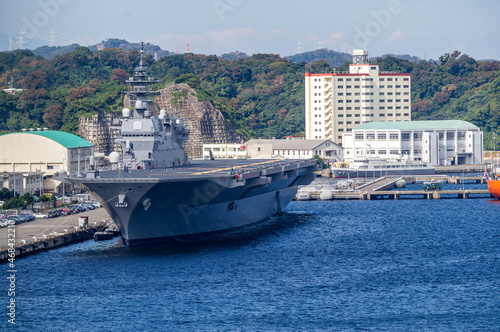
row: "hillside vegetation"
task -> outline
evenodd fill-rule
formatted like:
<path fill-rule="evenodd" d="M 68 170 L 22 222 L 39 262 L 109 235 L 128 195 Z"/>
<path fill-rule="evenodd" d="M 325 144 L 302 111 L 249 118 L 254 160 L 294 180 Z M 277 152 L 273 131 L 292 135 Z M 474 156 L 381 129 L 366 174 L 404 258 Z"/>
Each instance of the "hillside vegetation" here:
<path fill-rule="evenodd" d="M 195 89 L 200 100 L 209 100 L 228 118 L 240 134 L 244 134 L 246 138 L 259 137 L 280 137 L 303 134 L 304 128 L 304 74 L 306 69 L 315 72 L 330 72 L 335 68 L 324 60 L 296 63 L 278 56 L 269 54 L 258 54 L 233 60 L 221 58 L 214 55 L 183 54 L 165 56 L 156 61 L 149 54 L 146 59 L 153 76 L 160 80 L 157 89 L 173 83 L 186 83 Z M 132 73 L 139 60 L 139 54 L 137 50 L 108 49 L 93 51 L 84 47 L 77 47 L 71 51 L 47 60 L 28 51 L 17 51 L 0 54 L 0 85 L 5 89 L 12 80 L 14 87 L 25 89 L 22 93 L 11 95 L 0 92 L 0 133 L 18 131 L 23 128 L 47 127 L 76 133 L 79 116 L 101 111 L 116 112 L 122 109 L 121 91 L 126 88 L 124 82 Z M 489 140 L 491 133 L 497 130 L 500 114 L 499 61 L 479 61 L 458 52 L 442 55 L 438 61 L 409 61 L 388 56 L 375 59 L 382 71 L 406 72 L 412 75 L 412 119 L 462 119 L 473 123 L 485 130 L 485 139 Z M 345 61 L 335 70 L 347 70 L 349 62 Z"/>

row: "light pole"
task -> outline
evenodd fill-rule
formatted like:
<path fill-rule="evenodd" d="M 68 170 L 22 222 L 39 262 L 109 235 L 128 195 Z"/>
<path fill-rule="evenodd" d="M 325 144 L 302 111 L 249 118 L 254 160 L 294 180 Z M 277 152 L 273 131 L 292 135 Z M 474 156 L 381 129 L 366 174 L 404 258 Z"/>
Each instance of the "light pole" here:
<path fill-rule="evenodd" d="M 16 195 L 16 175 L 15 168 L 16 166 L 13 162 L 13 171 L 14 183 L 13 188 L 14 194 L 14 198 Z"/>
<path fill-rule="evenodd" d="M 40 170 L 39 168 L 40 175 L 40 179 L 39 177 L 40 183 L 40 191 L 39 196 L 41 197 L 43 190 L 43 175 L 41 167 L 41 163 L 42 163 L 40 160 Z"/>

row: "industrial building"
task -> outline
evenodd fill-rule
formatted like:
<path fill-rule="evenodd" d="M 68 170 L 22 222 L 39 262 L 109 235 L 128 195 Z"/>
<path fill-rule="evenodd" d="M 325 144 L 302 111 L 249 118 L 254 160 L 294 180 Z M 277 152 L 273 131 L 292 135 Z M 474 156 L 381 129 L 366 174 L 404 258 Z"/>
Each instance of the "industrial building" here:
<path fill-rule="evenodd" d="M 435 121 L 385 122 L 372 122 L 361 125 L 349 133 L 343 134 L 344 160 L 350 161 L 367 158 L 398 159 L 407 158 L 438 165 L 483 164 L 483 132 L 476 126 L 468 122 L 457 120 L 440 120 Z"/>
<path fill-rule="evenodd" d="M 253 139 L 245 142 L 247 153 L 249 158 L 260 159 L 276 158 L 295 159 L 309 159 L 317 155 L 324 159 L 329 159 L 338 161 L 343 159 L 343 150 L 341 146 L 329 140 L 325 139 L 310 140 L 302 139 Z"/>
<path fill-rule="evenodd" d="M 0 170 L 3 174 L 4 184 L 9 183 L 9 190 L 16 188 L 18 192 L 33 192 L 36 185 L 40 185 L 39 181 L 43 173 L 43 192 L 62 193 L 62 183 L 52 178 L 55 173 L 64 170 L 71 174 L 77 174 L 83 172 L 93 163 L 94 149 L 93 145 L 87 141 L 75 135 L 65 132 L 44 130 L 40 129 L 0 135 Z M 17 178 L 14 182 L 14 173 Z"/>
<path fill-rule="evenodd" d="M 353 63 L 349 68 L 349 72 L 319 73 L 305 72 L 305 127 L 306 139 L 328 139 L 343 146 L 342 134 L 352 132 L 354 128 L 365 123 L 379 121 L 411 121 L 411 81 L 409 73 L 380 72 L 378 64 L 368 64 L 368 50 L 353 50 Z"/>

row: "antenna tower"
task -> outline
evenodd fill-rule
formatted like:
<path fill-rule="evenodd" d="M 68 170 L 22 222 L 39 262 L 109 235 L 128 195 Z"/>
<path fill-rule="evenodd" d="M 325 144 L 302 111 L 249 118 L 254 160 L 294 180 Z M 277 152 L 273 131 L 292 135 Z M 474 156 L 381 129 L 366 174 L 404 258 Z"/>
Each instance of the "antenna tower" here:
<path fill-rule="evenodd" d="M 53 28 L 50 29 L 49 40 L 49 45 L 51 46 L 55 46 L 57 37 L 56 38 L 56 33 L 55 33 Z"/>
<path fill-rule="evenodd" d="M 21 27 L 18 33 L 17 32 L 18 36 L 18 49 L 24 49 L 25 41 L 25 37 L 26 33 L 24 32 L 23 31 Z"/>
<path fill-rule="evenodd" d="M 190 46 L 189 42 L 186 42 L 185 45 L 185 53 L 190 53 Z"/>
<path fill-rule="evenodd" d="M 300 40 L 297 44 L 297 53 L 302 53 L 304 49 L 303 46 L 303 44 Z"/>

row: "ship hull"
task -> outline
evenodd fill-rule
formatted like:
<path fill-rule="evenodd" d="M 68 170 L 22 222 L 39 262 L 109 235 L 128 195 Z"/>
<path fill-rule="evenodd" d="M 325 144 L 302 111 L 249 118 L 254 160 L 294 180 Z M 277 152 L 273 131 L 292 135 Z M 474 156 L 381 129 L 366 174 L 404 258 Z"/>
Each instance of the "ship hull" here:
<path fill-rule="evenodd" d="M 126 245 L 131 246 L 163 241 L 169 239 L 224 231 L 252 224 L 263 220 L 279 212 L 294 198 L 299 185 L 309 184 L 314 179 L 313 166 L 286 172 L 273 174 L 268 176 L 259 176 L 241 181 L 236 180 L 232 177 L 212 177 L 172 180 L 148 179 L 80 179 L 79 183 L 90 189 L 92 195 L 101 202 L 117 226 Z"/>
<path fill-rule="evenodd" d="M 489 180 L 487 181 L 488 189 L 489 191 L 492 196 L 496 198 L 500 198 L 500 180 Z"/>
<path fill-rule="evenodd" d="M 332 178 L 361 178 L 370 177 L 393 176 L 408 176 L 431 175 L 435 175 L 435 169 L 433 168 L 403 169 L 393 169 L 379 170 L 381 169 L 373 170 L 367 169 L 361 170 L 342 168 L 333 169 L 332 170 Z"/>

